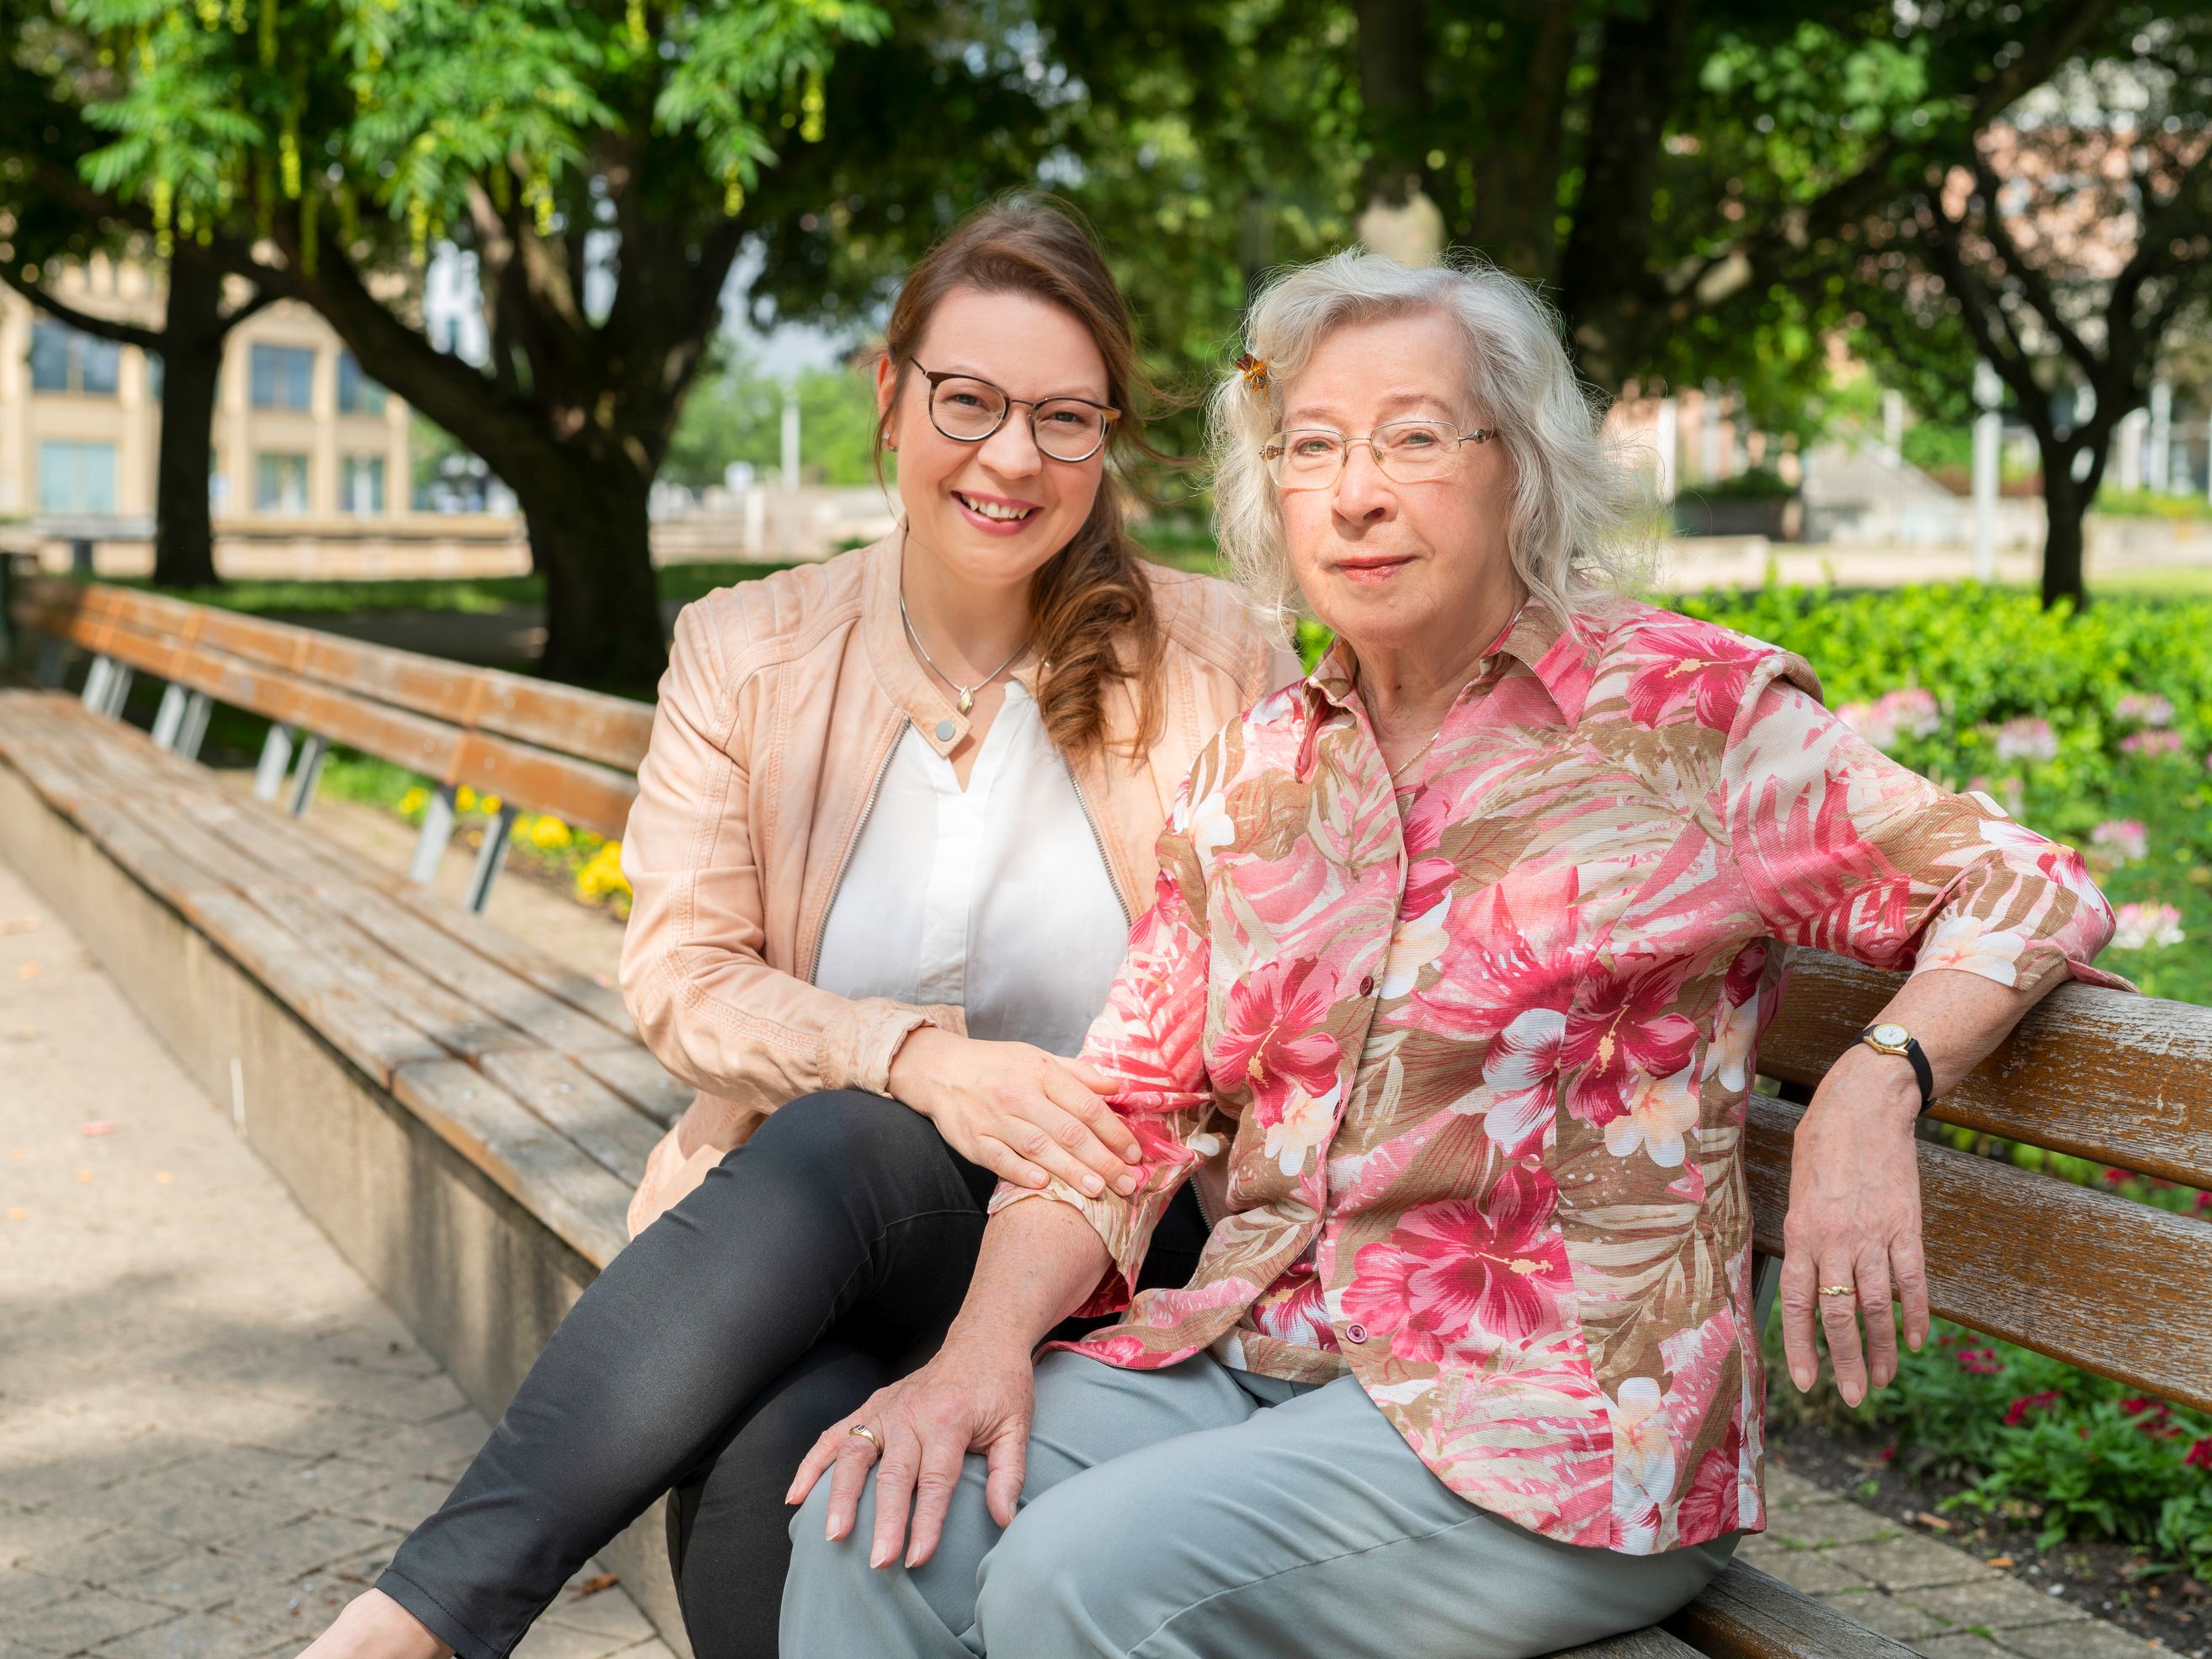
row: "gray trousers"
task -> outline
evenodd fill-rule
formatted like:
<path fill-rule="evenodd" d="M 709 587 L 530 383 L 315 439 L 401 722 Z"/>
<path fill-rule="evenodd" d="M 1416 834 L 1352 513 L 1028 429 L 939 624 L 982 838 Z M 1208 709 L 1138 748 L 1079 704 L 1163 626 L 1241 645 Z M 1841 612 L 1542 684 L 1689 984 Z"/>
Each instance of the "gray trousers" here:
<path fill-rule="evenodd" d="M 937 1553 L 917 1570 L 867 1565 L 874 1507 L 872 1474 L 853 1532 L 837 1545 L 823 1541 L 829 1480 L 820 1480 L 792 1522 L 793 1553 L 782 1606 L 780 1650 L 790 1659 L 1524 1659 L 1652 1623 L 1690 1601 L 1730 1559 L 1737 1537 L 1640 1558 L 1551 1541 L 1467 1504 L 1425 1466 L 1351 1376 L 1315 1387 L 1254 1376 L 1201 1356 L 1161 1371 L 1124 1370 L 1063 1351 L 1041 1360 L 1026 1478 L 1016 1520 L 1002 1532 L 988 1516 L 982 1457 L 969 1456 Z"/>

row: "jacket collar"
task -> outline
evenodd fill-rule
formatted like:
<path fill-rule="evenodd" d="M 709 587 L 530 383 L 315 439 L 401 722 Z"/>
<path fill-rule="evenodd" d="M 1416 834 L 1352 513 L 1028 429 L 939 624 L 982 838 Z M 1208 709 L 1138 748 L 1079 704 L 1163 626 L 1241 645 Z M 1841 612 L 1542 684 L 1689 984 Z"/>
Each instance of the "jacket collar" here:
<path fill-rule="evenodd" d="M 924 667 L 907 635 L 900 605 L 903 530 L 899 528 L 862 551 L 866 571 L 860 591 L 860 630 L 869 661 L 884 692 L 926 742 L 941 757 L 959 745 L 969 734 L 970 720 L 956 708 L 952 696 Z M 1025 651 L 1009 674 L 1035 697 L 1041 664 L 1033 652 Z"/>
<path fill-rule="evenodd" d="M 1583 629 L 1579 641 L 1559 614 L 1532 596 L 1523 601 L 1477 663 L 1477 678 L 1490 672 L 1498 655 L 1508 655 L 1528 667 L 1547 692 L 1570 726 L 1578 723 L 1590 688 L 1597 647 L 1591 618 L 1579 617 Z M 1348 647 L 1334 641 L 1305 684 L 1320 699 L 1341 708 L 1356 691 L 1357 664 Z"/>

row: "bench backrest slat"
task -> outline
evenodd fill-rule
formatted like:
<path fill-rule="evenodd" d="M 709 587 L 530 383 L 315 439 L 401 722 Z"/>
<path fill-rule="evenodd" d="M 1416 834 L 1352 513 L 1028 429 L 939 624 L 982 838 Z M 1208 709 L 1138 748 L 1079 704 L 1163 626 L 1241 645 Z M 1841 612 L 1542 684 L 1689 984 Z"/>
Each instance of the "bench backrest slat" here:
<path fill-rule="evenodd" d="M 1969 1078 L 1936 1103 L 1934 1115 L 1974 1129 L 2204 1188 L 2212 1188 L 2212 1008 L 2076 985 L 2053 991 Z M 1895 993 L 1902 976 L 1829 954 L 1800 950 L 1792 952 L 1792 975 L 1782 1009 L 1759 1042 L 1760 1072 L 1793 1084 L 1814 1085 Z"/>
<path fill-rule="evenodd" d="M 71 595 L 86 615 L 202 642 L 240 658 L 447 721 L 469 726 L 624 770 L 635 772 L 649 741 L 653 708 L 632 700 L 541 682 L 509 673 L 127 589 L 46 581 L 27 585 L 35 596 Z"/>
<path fill-rule="evenodd" d="M 447 784 L 466 783 L 605 836 L 620 837 L 635 792 L 634 776 L 593 762 L 531 746 L 486 731 L 471 730 L 234 656 L 209 642 L 211 629 L 196 638 L 147 632 L 117 606 L 88 610 L 56 602 L 51 590 L 65 585 L 42 584 L 18 602 L 17 615 L 26 624 L 234 706 L 392 762 Z"/>
<path fill-rule="evenodd" d="M 2212 1281 L 2212 1224 L 2112 1194 L 1944 1146 L 1918 1146 L 1930 1306 L 1937 1314 L 2091 1371 L 2203 1409 L 2212 1409 L 2212 1300 L 2198 1292 Z M 1754 1095 L 1747 1125 L 1747 1158 L 1755 1240 L 1760 1250 L 1779 1255 L 1789 1194 L 1790 1139 L 1802 1108 Z"/>

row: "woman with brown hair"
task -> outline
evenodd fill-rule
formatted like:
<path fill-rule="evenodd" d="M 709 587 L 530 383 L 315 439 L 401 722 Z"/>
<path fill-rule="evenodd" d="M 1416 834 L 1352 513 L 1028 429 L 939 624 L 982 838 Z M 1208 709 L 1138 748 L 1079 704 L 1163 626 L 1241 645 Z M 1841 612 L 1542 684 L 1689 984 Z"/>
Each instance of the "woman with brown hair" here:
<path fill-rule="evenodd" d="M 1103 1101 L 1108 1080 L 1073 1060 L 1156 884 L 1153 844 L 1179 782 L 1213 730 L 1298 669 L 1223 582 L 1151 566 L 1129 543 L 1109 457 L 1142 441 L 1135 406 L 1147 396 L 1127 308 L 1091 238 L 1053 206 L 1014 202 L 974 214 L 913 270 L 892 311 L 877 376 L 881 444 L 897 454 L 902 527 L 875 546 L 713 593 L 681 615 L 623 853 L 635 900 L 623 954 L 623 993 L 653 1052 L 700 1095 L 654 1154 L 630 1212 L 634 1240 L 571 1310 L 458 1487 L 308 1653 L 502 1659 L 576 1568 L 672 1488 L 670 1546 L 686 1620 L 700 1659 L 772 1655 L 788 1547 L 783 1492 L 815 1436 L 931 1352 L 963 1297 L 996 1182 L 1127 1190 L 1139 1148 Z M 1188 1278 L 1206 1227 L 1192 1200 L 1153 1255 L 1163 1283 Z"/>

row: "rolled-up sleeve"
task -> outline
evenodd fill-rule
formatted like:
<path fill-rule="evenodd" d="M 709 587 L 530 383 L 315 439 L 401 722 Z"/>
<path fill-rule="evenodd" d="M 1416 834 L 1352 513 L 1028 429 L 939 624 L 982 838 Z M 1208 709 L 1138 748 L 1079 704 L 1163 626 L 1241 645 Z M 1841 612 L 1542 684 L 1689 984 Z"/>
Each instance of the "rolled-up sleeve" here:
<path fill-rule="evenodd" d="M 989 1206 L 993 1214 L 1024 1199 L 1049 1199 L 1072 1206 L 1085 1217 L 1108 1248 L 1112 1266 L 1078 1313 L 1093 1317 L 1119 1311 L 1128 1304 L 1154 1230 L 1175 1194 L 1207 1151 L 1205 1128 L 1215 1104 L 1201 1056 L 1207 994 L 1208 950 L 1203 878 L 1186 830 L 1188 792 L 1186 788 L 1158 843 L 1159 867 L 1154 906 L 1137 923 L 1104 1006 L 1090 1028 L 1080 1057 L 1117 1083 L 1109 1103 L 1134 1134 L 1142 1154 L 1138 1188 L 1127 1198 L 1110 1189 L 1093 1198 L 1054 1176 L 1042 1190 L 1001 1182 Z"/>
<path fill-rule="evenodd" d="M 2076 852 L 2025 829 L 1984 795 L 1952 793 L 1883 755 L 1820 704 L 1801 659 L 1779 653 L 1754 669 L 1726 744 L 1711 807 L 1757 911 L 1774 938 L 1914 974 L 1944 969 L 1966 971 L 2021 990 L 2037 990 L 2055 975 L 2132 991 L 2128 981 L 2091 964 L 2112 934 L 2113 914 Z"/>

